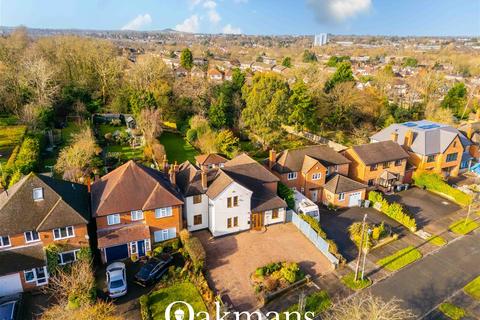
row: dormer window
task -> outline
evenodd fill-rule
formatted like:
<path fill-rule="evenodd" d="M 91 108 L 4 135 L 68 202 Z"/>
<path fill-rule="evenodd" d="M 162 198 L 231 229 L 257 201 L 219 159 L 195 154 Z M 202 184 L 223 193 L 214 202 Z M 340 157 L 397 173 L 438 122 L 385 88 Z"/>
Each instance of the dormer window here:
<path fill-rule="evenodd" d="M 33 191 L 33 197 L 34 201 L 42 201 L 44 199 L 43 188 L 34 188 Z"/>

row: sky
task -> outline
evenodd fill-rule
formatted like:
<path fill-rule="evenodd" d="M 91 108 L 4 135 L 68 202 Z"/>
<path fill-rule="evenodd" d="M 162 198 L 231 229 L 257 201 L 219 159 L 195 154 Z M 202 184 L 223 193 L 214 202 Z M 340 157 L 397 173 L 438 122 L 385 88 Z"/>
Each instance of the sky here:
<path fill-rule="evenodd" d="M 187 32 L 210 33 L 234 33 L 276 35 L 292 34 L 297 35 L 321 33 L 367 35 L 432 36 L 480 36 L 480 0 L 0 0 L 0 26 L 15 26 L 22 25 L 34 28 L 129 30 L 158 30 L 169 28 Z"/>

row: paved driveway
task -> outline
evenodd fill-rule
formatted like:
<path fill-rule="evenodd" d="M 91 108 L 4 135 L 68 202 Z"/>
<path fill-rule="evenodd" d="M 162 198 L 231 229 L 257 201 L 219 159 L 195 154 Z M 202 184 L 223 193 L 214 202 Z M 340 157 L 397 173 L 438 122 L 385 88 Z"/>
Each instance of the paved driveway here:
<path fill-rule="evenodd" d="M 417 223 L 419 229 L 423 228 L 431 223 L 448 216 L 461 208 L 458 205 L 446 199 L 428 191 L 415 187 L 389 196 L 385 196 L 389 202 L 395 201 L 402 204 L 415 216 Z"/>
<path fill-rule="evenodd" d="M 375 224 L 378 224 L 384 221 L 386 224 L 390 225 L 395 233 L 402 234 L 406 231 L 400 224 L 372 208 L 368 208 L 352 207 L 354 208 L 343 209 L 336 212 L 323 209 L 320 212 L 320 223 L 323 229 L 329 238 L 335 241 L 341 253 L 348 262 L 352 261 L 357 258 L 358 252 L 357 247 L 350 238 L 348 230 L 349 226 L 356 222 L 361 222 L 363 218 L 364 214 L 368 214 L 367 222 Z"/>
<path fill-rule="evenodd" d="M 271 262 L 284 261 L 291 261 L 299 263 L 303 270 L 313 276 L 325 274 L 330 272 L 334 269 L 329 262 L 299 230 L 291 223 L 269 226 L 265 232 L 244 232 L 211 240 L 211 234 L 207 231 L 195 232 L 195 236 L 199 237 L 207 252 L 207 267 L 211 284 L 217 292 L 223 295 L 227 295 L 237 310 L 249 310 L 257 306 L 253 288 L 250 282 L 250 275 L 257 268 Z"/>

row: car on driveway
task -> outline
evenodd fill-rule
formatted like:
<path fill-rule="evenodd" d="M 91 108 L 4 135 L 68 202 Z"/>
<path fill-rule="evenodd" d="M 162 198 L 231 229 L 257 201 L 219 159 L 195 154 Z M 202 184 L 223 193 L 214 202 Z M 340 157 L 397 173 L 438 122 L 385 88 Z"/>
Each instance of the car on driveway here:
<path fill-rule="evenodd" d="M 18 320 L 22 319 L 21 314 L 20 316 L 22 298 L 20 293 L 15 295 L 3 297 L 0 298 L 0 320 Z"/>
<path fill-rule="evenodd" d="M 172 256 L 168 254 L 164 254 L 159 257 L 152 257 L 143 265 L 139 271 L 135 276 L 135 281 L 141 285 L 146 286 L 152 284 L 160 279 L 167 271 L 173 260 Z"/>
<path fill-rule="evenodd" d="M 127 293 L 127 286 L 126 271 L 125 264 L 121 262 L 114 262 L 107 267 L 106 272 L 106 278 L 107 284 L 108 294 L 110 298 L 115 298 L 123 296 Z"/>

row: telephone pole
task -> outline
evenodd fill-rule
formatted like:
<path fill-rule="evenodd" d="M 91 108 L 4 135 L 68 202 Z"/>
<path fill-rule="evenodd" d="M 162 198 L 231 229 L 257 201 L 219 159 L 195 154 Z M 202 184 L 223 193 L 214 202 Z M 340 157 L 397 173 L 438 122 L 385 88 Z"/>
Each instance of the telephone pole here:
<path fill-rule="evenodd" d="M 357 281 L 358 279 L 358 273 L 359 271 L 361 258 L 363 245 L 365 226 L 367 215 L 366 213 L 363 218 L 362 225 L 361 237 L 359 249 L 359 253 L 357 258 L 357 262 L 355 271 L 355 275 L 354 280 Z"/>

